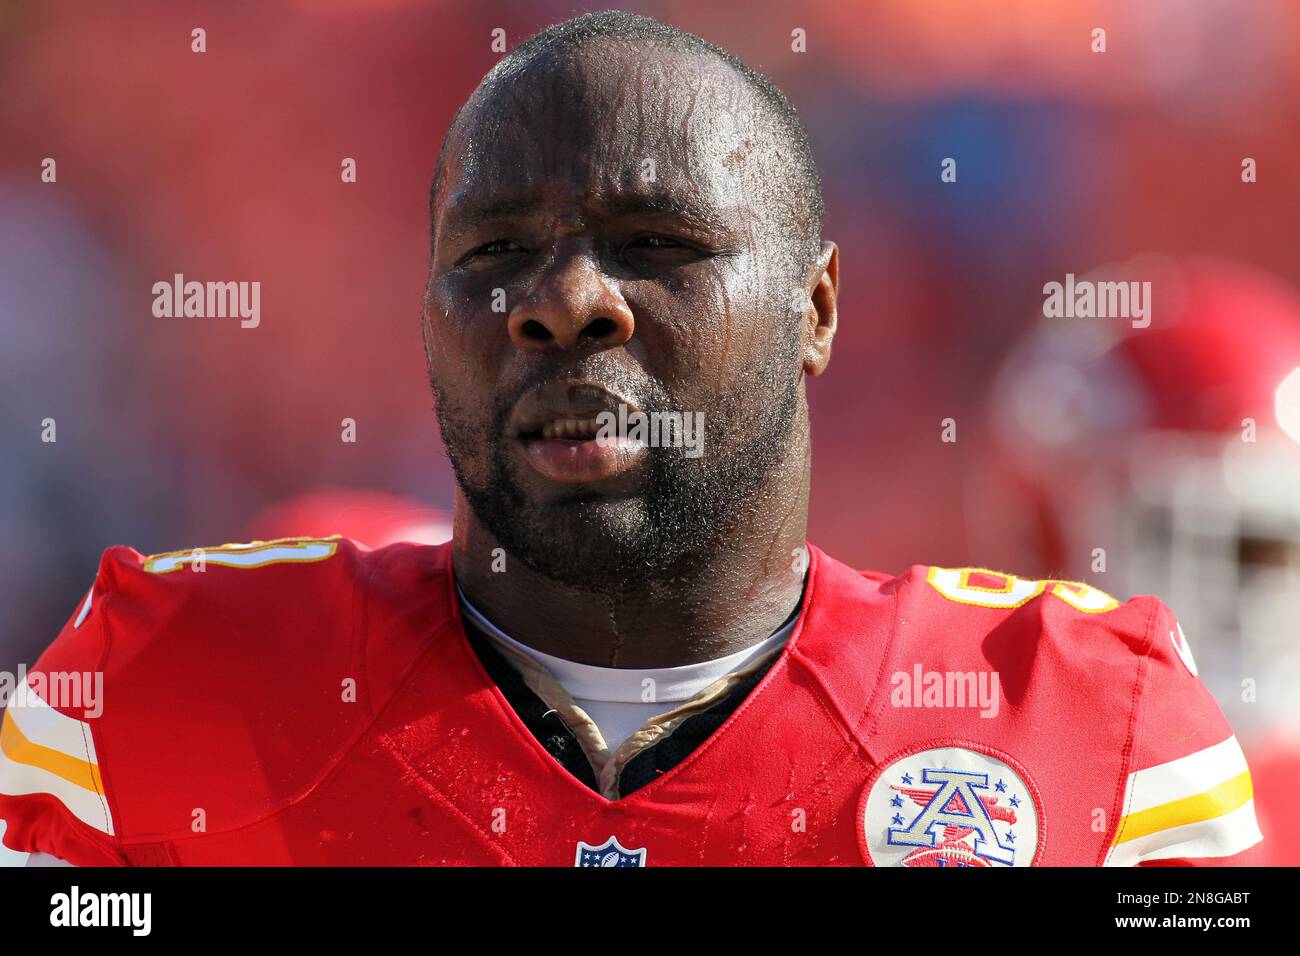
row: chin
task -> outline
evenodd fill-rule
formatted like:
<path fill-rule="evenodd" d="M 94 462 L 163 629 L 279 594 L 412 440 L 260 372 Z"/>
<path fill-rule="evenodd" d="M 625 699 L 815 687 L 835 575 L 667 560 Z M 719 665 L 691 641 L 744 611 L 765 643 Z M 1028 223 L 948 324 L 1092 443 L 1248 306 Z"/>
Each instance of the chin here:
<path fill-rule="evenodd" d="M 492 530 L 509 554 L 542 576 L 575 589 L 605 593 L 618 593 L 646 585 L 648 580 L 672 570 L 686 554 L 678 541 L 668 539 L 652 521 L 643 503 L 635 499 L 569 501 L 543 507 L 527 516 L 515 515 L 509 527 Z"/>

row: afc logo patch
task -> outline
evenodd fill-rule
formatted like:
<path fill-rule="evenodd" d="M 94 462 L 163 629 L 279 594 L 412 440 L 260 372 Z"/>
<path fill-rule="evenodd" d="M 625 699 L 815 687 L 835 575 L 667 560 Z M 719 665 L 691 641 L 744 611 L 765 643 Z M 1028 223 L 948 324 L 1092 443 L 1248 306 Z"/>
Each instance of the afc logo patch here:
<path fill-rule="evenodd" d="M 581 841 L 577 845 L 574 865 L 579 868 L 628 867 L 645 867 L 646 849 L 629 850 L 621 845 L 616 836 L 612 836 L 599 846 L 593 846 Z"/>
<path fill-rule="evenodd" d="M 859 845 L 868 866 L 946 867 L 1030 866 L 1040 860 L 1046 841 L 1039 794 L 1027 772 L 1013 758 L 984 745 L 966 741 L 932 740 L 912 747 L 881 762 L 864 787 L 858 809 Z"/>

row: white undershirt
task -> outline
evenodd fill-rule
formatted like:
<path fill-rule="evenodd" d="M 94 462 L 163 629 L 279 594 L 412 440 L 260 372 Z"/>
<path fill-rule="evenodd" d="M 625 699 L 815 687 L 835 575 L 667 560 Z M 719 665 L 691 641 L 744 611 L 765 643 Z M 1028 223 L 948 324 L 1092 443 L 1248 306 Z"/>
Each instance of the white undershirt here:
<path fill-rule="evenodd" d="M 463 613 L 492 638 L 531 659 L 550 673 L 596 725 L 611 752 L 652 718 L 671 710 L 691 698 L 723 676 L 734 672 L 785 643 L 793 629 L 797 615 L 767 638 L 750 647 L 718 659 L 678 667 L 638 669 L 592 666 L 549 655 L 527 646 L 508 636 L 488 620 L 471 604 L 457 586 Z M 513 657 L 504 655 L 513 665 Z"/>

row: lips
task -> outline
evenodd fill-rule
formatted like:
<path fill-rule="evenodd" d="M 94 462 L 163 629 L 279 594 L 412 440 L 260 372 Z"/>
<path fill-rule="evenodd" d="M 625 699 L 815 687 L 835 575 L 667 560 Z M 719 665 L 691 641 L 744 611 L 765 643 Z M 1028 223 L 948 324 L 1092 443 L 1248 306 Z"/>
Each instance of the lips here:
<path fill-rule="evenodd" d="M 583 380 L 564 380 L 545 384 L 525 394 L 516 405 L 510 417 L 509 428 L 524 461 L 535 473 L 550 481 L 568 484 L 594 483 L 608 480 L 631 470 L 645 451 L 645 446 L 607 431 L 603 437 L 598 416 L 610 412 L 617 418 L 622 404 L 626 416 L 639 409 L 634 403 L 596 383 Z"/>

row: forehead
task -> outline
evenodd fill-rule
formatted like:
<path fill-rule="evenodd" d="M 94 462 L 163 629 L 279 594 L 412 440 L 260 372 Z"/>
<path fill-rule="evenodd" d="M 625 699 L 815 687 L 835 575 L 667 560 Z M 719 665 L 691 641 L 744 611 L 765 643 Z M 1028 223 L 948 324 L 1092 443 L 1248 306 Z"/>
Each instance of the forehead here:
<path fill-rule="evenodd" d="M 703 211 L 746 204 L 758 182 L 775 171 L 759 145 L 773 136 L 754 92 L 731 66 L 701 52 L 656 48 L 605 39 L 577 51 L 548 51 L 525 63 L 491 74 L 470 100 L 450 138 L 445 160 L 443 197 L 457 210 L 500 204 L 502 197 L 526 197 L 552 191 L 577 194 L 615 205 L 628 195 L 678 200 Z"/>

